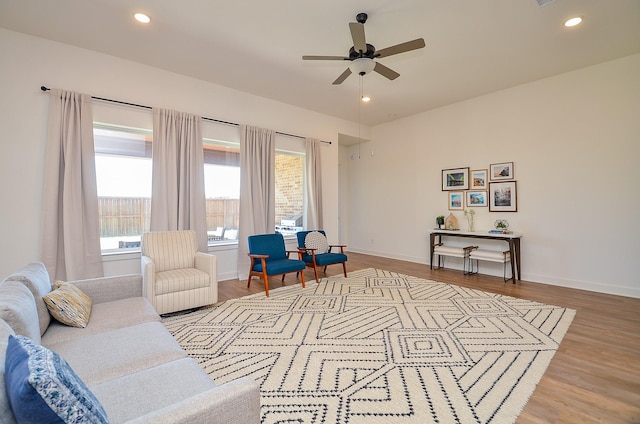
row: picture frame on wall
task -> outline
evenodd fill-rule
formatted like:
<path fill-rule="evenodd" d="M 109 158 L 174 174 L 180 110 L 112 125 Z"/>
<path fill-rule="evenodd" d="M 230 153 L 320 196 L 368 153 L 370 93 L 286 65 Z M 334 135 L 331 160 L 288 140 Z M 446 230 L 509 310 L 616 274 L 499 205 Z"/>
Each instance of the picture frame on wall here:
<path fill-rule="evenodd" d="M 470 185 L 469 190 L 485 190 L 488 188 L 487 183 L 487 177 L 488 173 L 487 169 L 479 169 L 475 170 L 470 170 Z"/>
<path fill-rule="evenodd" d="M 490 164 L 490 177 L 491 181 L 514 180 L 514 166 L 513 162 L 505 162 L 503 163 Z"/>
<path fill-rule="evenodd" d="M 450 190 L 454 191 L 463 190 L 469 190 L 469 167 L 463 168 L 446 169 L 442 170 L 442 191 L 446 191 Z"/>
<path fill-rule="evenodd" d="M 466 191 L 466 207 L 484 207 L 488 206 L 488 201 L 487 197 L 488 193 L 485 189 L 484 191 Z"/>
<path fill-rule="evenodd" d="M 449 210 L 463 210 L 464 208 L 464 192 L 460 191 L 451 191 L 448 196 L 449 200 L 448 207 Z"/>
<path fill-rule="evenodd" d="M 517 212 L 517 181 L 508 181 L 506 182 L 493 182 L 489 183 L 489 211 L 494 212 Z"/>

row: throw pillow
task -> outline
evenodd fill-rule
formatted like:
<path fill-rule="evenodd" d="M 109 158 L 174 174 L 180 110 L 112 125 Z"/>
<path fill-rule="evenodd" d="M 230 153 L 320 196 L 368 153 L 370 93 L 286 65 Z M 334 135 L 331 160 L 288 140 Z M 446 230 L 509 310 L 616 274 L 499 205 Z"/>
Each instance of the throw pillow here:
<path fill-rule="evenodd" d="M 54 284 L 54 290 L 52 291 L 43 298 L 51 315 L 58 321 L 66 325 L 82 328 L 86 327 L 89 321 L 92 306 L 92 302 L 91 298 L 74 285 L 66 282 L 56 281 Z"/>
<path fill-rule="evenodd" d="M 10 335 L 8 343 L 5 366 L 5 381 L 10 404 L 18 422 L 75 423 L 108 423 L 105 410 L 88 388 L 80 379 L 65 360 L 55 353 L 23 336 Z"/>
<path fill-rule="evenodd" d="M 305 238 L 305 247 L 310 248 L 316 248 L 315 254 L 320 254 L 327 253 L 329 249 L 327 238 L 321 233 L 317 231 L 312 231 L 307 234 Z"/>

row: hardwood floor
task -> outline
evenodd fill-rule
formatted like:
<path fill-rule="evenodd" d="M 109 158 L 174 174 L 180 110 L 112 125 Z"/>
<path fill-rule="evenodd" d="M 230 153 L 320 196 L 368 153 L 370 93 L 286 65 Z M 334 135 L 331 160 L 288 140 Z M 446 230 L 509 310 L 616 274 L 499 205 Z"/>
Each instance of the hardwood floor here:
<path fill-rule="evenodd" d="M 569 308 L 577 310 L 575 318 L 541 381 L 518 419 L 517 423 L 604 423 L 608 424 L 625 423 L 640 423 L 640 299 L 603 294 L 523 281 L 515 284 L 503 282 L 502 278 L 478 274 L 465 276 L 461 271 L 443 269 L 432 272 L 427 265 L 353 253 L 349 252 L 348 271 L 369 268 L 377 268 L 448 283 Z M 231 280 L 219 282 L 219 301 L 226 300 L 264 291 L 262 280 L 253 279 L 250 288 L 246 288 L 246 281 Z M 335 265 L 327 268 L 327 275 L 341 275 L 342 267 Z M 294 275 L 286 275 L 284 285 L 300 284 Z M 281 287 L 280 277 L 271 280 L 270 289 Z M 304 275 L 307 281 L 314 281 L 313 271 L 308 268 Z"/>

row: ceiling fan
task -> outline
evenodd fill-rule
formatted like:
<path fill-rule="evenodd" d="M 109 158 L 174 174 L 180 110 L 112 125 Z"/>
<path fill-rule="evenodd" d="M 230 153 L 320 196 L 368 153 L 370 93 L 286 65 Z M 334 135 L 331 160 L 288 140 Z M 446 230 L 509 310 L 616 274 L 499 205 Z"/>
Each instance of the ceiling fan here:
<path fill-rule="evenodd" d="M 365 75 L 373 70 L 392 81 L 401 75 L 373 59 L 381 58 L 426 47 L 425 46 L 425 41 L 421 38 L 399 44 L 376 51 L 373 45 L 366 43 L 364 25 L 368 17 L 367 13 L 359 13 L 356 17 L 356 22 L 350 22 L 349 26 L 353 42 L 353 46 L 350 48 L 348 56 L 320 56 L 306 55 L 301 58 L 304 60 L 348 60 L 352 62 L 347 69 L 333 82 L 333 85 L 341 84 L 351 73 L 355 73 L 359 75 Z"/>

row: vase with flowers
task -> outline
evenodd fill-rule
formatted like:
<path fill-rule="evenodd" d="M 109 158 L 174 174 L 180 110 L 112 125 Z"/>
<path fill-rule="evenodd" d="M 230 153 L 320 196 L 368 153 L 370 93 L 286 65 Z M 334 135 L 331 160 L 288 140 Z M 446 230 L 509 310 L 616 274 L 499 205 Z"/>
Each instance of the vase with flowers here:
<path fill-rule="evenodd" d="M 465 209 L 464 211 L 464 215 L 467 219 L 468 225 L 468 231 L 470 232 L 474 232 L 475 230 L 475 225 L 474 221 L 475 213 L 476 213 L 474 209 Z"/>

